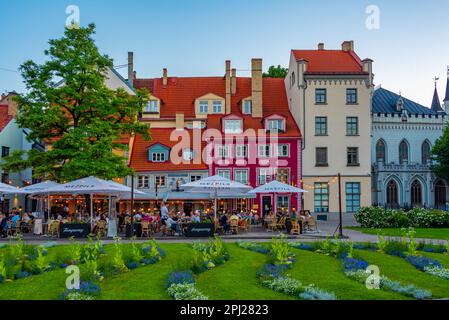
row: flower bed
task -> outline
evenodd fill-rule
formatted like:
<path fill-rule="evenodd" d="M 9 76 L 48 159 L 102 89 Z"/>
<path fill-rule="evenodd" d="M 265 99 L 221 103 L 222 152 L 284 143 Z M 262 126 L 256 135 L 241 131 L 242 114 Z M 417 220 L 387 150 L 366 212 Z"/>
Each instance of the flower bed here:
<path fill-rule="evenodd" d="M 420 300 L 423 299 L 431 298 L 432 294 L 430 291 L 418 288 L 413 285 L 403 285 L 399 282 L 391 280 L 385 276 L 379 276 L 379 288 L 382 289 L 391 291 Z M 371 273 L 365 270 L 361 269 L 354 271 L 346 271 L 346 275 L 351 278 L 361 283 L 366 283 L 367 280 Z"/>
<path fill-rule="evenodd" d="M 189 271 L 174 271 L 167 275 L 166 282 L 166 286 L 167 292 L 173 299 L 178 300 L 208 300 L 208 297 L 203 294 L 195 288 L 195 279 L 192 271 L 188 270 Z"/>
<path fill-rule="evenodd" d="M 225 248 L 222 239 L 217 236 L 213 239 L 212 239 L 206 244 L 199 242 L 193 242 L 193 249 L 194 253 L 190 270 L 178 271 L 174 271 L 167 275 L 166 284 L 167 293 L 175 300 L 208 300 L 208 297 L 195 288 L 195 279 L 194 274 L 198 274 L 213 268 L 226 262 L 229 258 L 229 254 Z"/>
<path fill-rule="evenodd" d="M 197 274 L 208 270 L 224 263 L 229 259 L 229 255 L 225 248 L 221 238 L 220 237 L 216 237 L 210 240 L 209 243 L 205 244 L 200 242 L 194 242 L 193 244 L 194 256 L 193 254 L 192 268 L 193 272 Z"/>
<path fill-rule="evenodd" d="M 83 245 L 75 243 L 72 244 L 72 262 L 83 262 L 79 266 L 81 271 L 83 287 L 82 285 L 79 290 L 74 289 L 66 290 L 63 294 L 63 299 L 70 300 L 94 300 L 101 294 L 88 294 L 85 288 L 94 288 L 99 287 L 98 283 L 102 281 L 108 276 L 125 272 L 133 269 L 160 261 L 165 254 L 157 245 L 156 241 L 152 240 L 144 244 L 136 244 L 133 239 L 131 246 L 131 250 L 126 253 L 123 252 L 119 237 L 115 237 L 114 250 L 112 254 L 112 259 L 100 259 L 104 252 L 103 246 L 99 240 L 94 244 L 90 239 Z"/>
<path fill-rule="evenodd" d="M 401 228 L 405 227 L 436 228 L 445 228 L 449 227 L 449 212 L 431 209 L 416 208 L 409 211 L 399 210 L 386 210 L 380 207 L 363 207 L 354 216 L 356 220 L 362 227 L 369 228 Z"/>
<path fill-rule="evenodd" d="M 386 241 L 383 237 L 379 237 L 379 243 L 377 246 L 369 244 L 360 245 L 356 246 L 350 242 L 344 242 L 338 239 L 331 240 L 327 239 L 321 243 L 320 247 L 314 250 L 315 252 L 328 255 L 333 256 L 342 260 L 344 272 L 347 277 L 362 283 L 366 283 L 367 279 L 371 275 L 371 271 L 368 270 L 369 264 L 367 261 L 359 258 L 354 258 L 353 250 L 354 248 L 372 250 L 379 246 L 391 254 L 401 256 L 405 256 L 403 253 L 404 247 L 404 243 L 393 243 Z M 431 292 L 426 290 L 420 289 L 412 285 L 407 285 L 405 286 L 398 282 L 391 280 L 385 276 L 379 276 L 379 288 L 385 290 L 393 291 L 403 295 L 413 297 L 416 299 L 425 299 L 432 296 Z M 309 246 L 304 249 L 304 245 L 299 243 L 290 243 L 290 246 L 300 249 L 306 250 L 310 250 Z M 410 241 L 410 246 L 413 246 L 413 241 Z M 404 248 L 408 248 L 406 244 Z"/>
<path fill-rule="evenodd" d="M 269 263 L 265 264 L 257 274 L 260 284 L 273 290 L 279 292 L 289 295 L 295 296 L 303 300 L 336 300 L 335 294 L 316 289 L 312 286 L 304 287 L 300 281 L 292 278 L 285 274 L 291 267 L 291 265 L 295 260 L 295 256 L 290 250 L 285 235 L 282 235 L 278 238 L 273 238 L 268 247 L 259 244 L 242 241 L 237 242 L 237 245 L 242 248 L 269 255 Z"/>

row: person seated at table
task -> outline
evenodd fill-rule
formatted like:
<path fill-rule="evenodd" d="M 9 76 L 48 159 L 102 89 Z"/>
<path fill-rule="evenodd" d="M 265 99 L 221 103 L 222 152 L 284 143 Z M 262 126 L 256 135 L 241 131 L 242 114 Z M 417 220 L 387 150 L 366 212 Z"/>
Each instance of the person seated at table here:
<path fill-rule="evenodd" d="M 7 219 L 5 214 L 1 213 L 0 216 L 0 237 L 3 238 L 7 237 L 7 227 L 8 227 L 7 223 Z"/>
<path fill-rule="evenodd" d="M 191 217 L 190 221 L 193 223 L 200 223 L 201 221 L 200 214 L 199 210 L 196 210 L 194 214 Z"/>
<path fill-rule="evenodd" d="M 229 221 L 235 221 L 239 222 L 241 220 L 237 213 L 236 212 L 235 210 L 232 214 L 233 215 L 230 215 Z"/>
<path fill-rule="evenodd" d="M 142 218 L 142 216 L 139 211 L 137 211 L 133 218 L 134 220 L 134 222 L 140 222 Z"/>
<path fill-rule="evenodd" d="M 14 228 L 15 228 L 18 223 L 20 226 L 20 219 L 21 219 L 19 214 L 16 212 L 14 212 L 10 218 L 11 223 L 11 227 Z"/>
<path fill-rule="evenodd" d="M 223 213 L 220 218 L 219 221 L 220 226 L 222 227 L 225 233 L 229 231 L 230 229 L 230 224 L 228 222 L 228 218 L 226 214 L 224 213 Z"/>
<path fill-rule="evenodd" d="M 175 231 L 175 235 L 179 235 L 179 226 L 176 220 L 175 219 L 174 214 L 169 214 L 169 215 L 165 222 L 167 228 L 172 230 Z"/>

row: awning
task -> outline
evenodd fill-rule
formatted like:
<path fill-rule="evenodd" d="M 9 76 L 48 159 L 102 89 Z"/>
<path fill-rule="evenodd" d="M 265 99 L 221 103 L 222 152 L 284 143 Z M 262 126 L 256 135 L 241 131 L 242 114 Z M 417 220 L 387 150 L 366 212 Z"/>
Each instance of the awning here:
<path fill-rule="evenodd" d="M 157 199 L 155 192 L 150 192 L 143 194 L 134 194 L 134 201 L 147 200 L 157 200 L 161 201 L 162 200 L 213 200 L 213 196 L 207 193 L 193 193 L 187 192 L 181 191 L 183 192 L 158 192 Z M 227 195 L 218 198 L 220 199 L 252 199 L 256 198 L 256 194 L 235 194 L 233 195 Z M 121 200 L 131 200 L 130 194 L 125 197 L 121 197 Z"/>

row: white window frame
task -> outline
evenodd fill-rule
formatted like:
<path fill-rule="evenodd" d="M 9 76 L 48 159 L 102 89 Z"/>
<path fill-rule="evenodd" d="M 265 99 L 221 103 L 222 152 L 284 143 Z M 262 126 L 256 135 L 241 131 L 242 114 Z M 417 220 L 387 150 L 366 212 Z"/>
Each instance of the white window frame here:
<path fill-rule="evenodd" d="M 242 113 L 245 114 L 252 114 L 252 100 L 248 99 L 249 100 L 244 100 L 243 104 L 243 108 Z M 249 103 L 249 113 L 247 107 Z"/>
<path fill-rule="evenodd" d="M 277 156 L 280 157 L 289 157 L 290 155 L 290 145 L 288 144 L 277 144 L 277 148 L 276 146 L 277 152 Z M 285 154 L 281 154 L 281 150 L 284 148 L 282 147 L 286 147 L 287 149 L 287 153 Z"/>
<path fill-rule="evenodd" d="M 235 134 L 242 133 L 242 120 L 238 119 L 226 119 L 228 120 L 224 120 L 223 127 L 224 125 L 224 132 L 227 133 Z M 238 128 L 237 126 L 238 123 Z"/>
<path fill-rule="evenodd" d="M 221 145 L 216 145 L 217 157 L 220 158 L 230 158 L 231 156 L 231 152 L 230 145 L 228 144 L 219 144 Z"/>
<path fill-rule="evenodd" d="M 159 113 L 159 111 L 158 100 L 150 100 L 146 105 L 144 111 L 144 112 L 151 113 Z"/>
<path fill-rule="evenodd" d="M 204 178 L 203 177 L 202 175 L 190 175 L 190 182 L 193 182 L 198 181 Z"/>
<path fill-rule="evenodd" d="M 162 177 L 163 179 L 164 184 L 158 185 L 158 188 L 162 187 L 166 187 L 167 185 L 167 177 L 164 175 L 156 175 L 155 178 L 155 186 L 157 183 L 159 177 L 159 181 L 160 181 Z"/>
<path fill-rule="evenodd" d="M 138 184 L 138 189 L 148 189 L 149 187 L 149 176 L 145 175 L 139 175 L 137 180 L 138 180 L 137 186 Z"/>
<path fill-rule="evenodd" d="M 217 169 L 216 171 L 216 175 L 218 175 L 227 179 L 231 180 L 231 170 L 229 169 Z M 224 172 L 227 176 L 222 175 Z"/>
<path fill-rule="evenodd" d="M 235 157 L 238 158 L 244 158 L 248 157 L 248 147 L 247 145 L 237 144 L 235 146 Z"/>
<path fill-rule="evenodd" d="M 199 103 L 199 113 L 207 114 L 208 113 L 209 101 L 207 100 L 200 100 Z"/>
<path fill-rule="evenodd" d="M 272 181 L 272 168 L 258 168 L 257 171 L 257 185 L 263 185 Z M 262 175 L 264 177 L 262 181 L 261 179 Z M 262 174 L 263 173 L 265 174 Z"/>
<path fill-rule="evenodd" d="M 261 158 L 267 158 L 271 157 L 271 145 L 269 144 L 259 144 L 258 147 L 258 157 Z M 267 149 L 268 147 L 268 151 Z M 268 156 L 267 154 L 268 152 Z"/>
<path fill-rule="evenodd" d="M 250 184 L 249 183 L 249 170 L 247 169 L 234 169 L 234 181 L 236 181 L 246 185 Z M 246 181 L 242 181 L 242 179 L 238 179 L 239 175 L 241 176 L 242 174 L 243 172 L 246 175 L 245 180 Z"/>
<path fill-rule="evenodd" d="M 267 121 L 267 130 L 272 131 L 283 131 L 284 129 L 284 119 L 270 119 L 268 120 Z M 276 123 L 276 126 L 272 126 L 273 123 Z"/>
<path fill-rule="evenodd" d="M 165 153 L 161 152 L 153 152 L 152 155 L 152 162 L 163 162 L 167 161 L 166 156 L 165 158 Z"/>
<path fill-rule="evenodd" d="M 291 168 L 287 167 L 282 167 L 280 168 L 275 168 L 273 171 L 274 174 L 273 179 L 278 180 L 278 171 L 281 170 L 287 170 L 287 182 L 284 183 L 290 184 L 291 174 Z M 282 182 L 281 180 L 280 182 Z"/>
<path fill-rule="evenodd" d="M 222 101 L 220 100 L 214 100 L 213 103 L 213 113 L 218 113 L 218 114 L 222 113 L 223 107 Z"/>

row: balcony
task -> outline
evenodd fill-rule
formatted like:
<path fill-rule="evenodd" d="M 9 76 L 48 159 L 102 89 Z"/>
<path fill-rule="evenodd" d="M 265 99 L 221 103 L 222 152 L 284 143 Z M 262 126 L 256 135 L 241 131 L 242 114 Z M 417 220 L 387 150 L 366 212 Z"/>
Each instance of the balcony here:
<path fill-rule="evenodd" d="M 375 171 L 379 172 L 383 171 L 384 172 L 393 172 L 397 173 L 404 172 L 411 172 L 409 171 L 418 172 L 422 172 L 424 173 L 431 172 L 431 168 L 430 163 L 428 164 L 414 163 L 404 163 L 400 164 L 396 163 L 390 163 L 386 164 L 381 161 L 377 161 L 373 166 Z"/>

